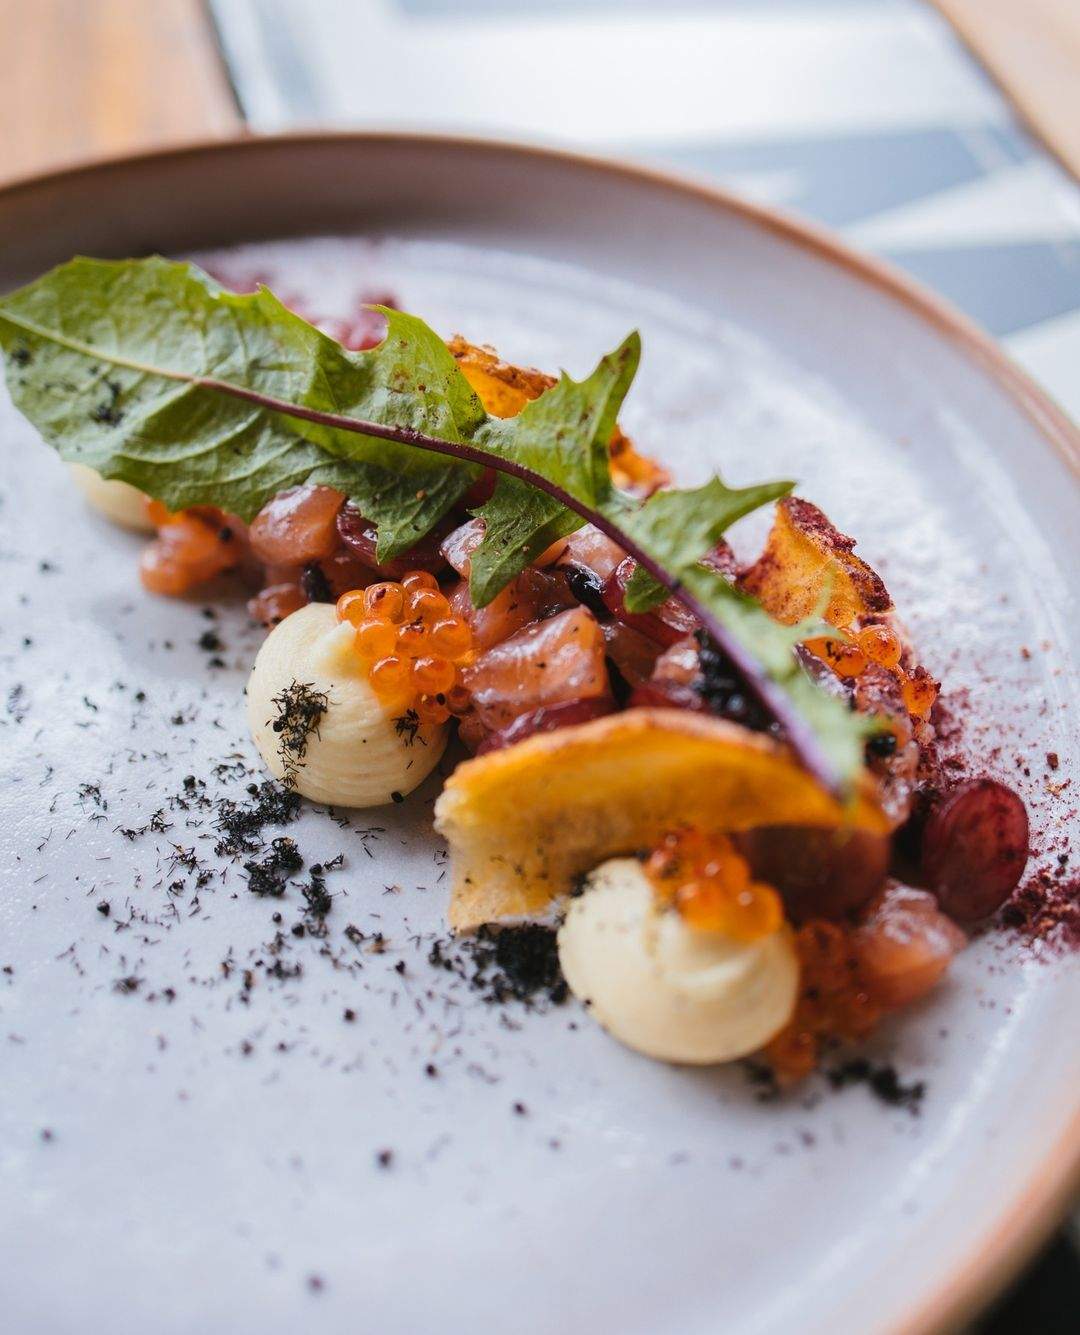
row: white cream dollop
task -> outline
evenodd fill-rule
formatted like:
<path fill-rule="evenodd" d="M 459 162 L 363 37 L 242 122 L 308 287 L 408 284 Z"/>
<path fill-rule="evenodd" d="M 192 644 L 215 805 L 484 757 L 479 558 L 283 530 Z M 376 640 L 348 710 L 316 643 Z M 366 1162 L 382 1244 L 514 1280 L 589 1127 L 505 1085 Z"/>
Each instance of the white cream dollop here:
<path fill-rule="evenodd" d="M 83 464 L 74 463 L 69 465 L 70 474 L 77 487 L 91 507 L 119 526 L 141 532 L 153 532 L 155 528 L 147 513 L 147 497 L 135 487 L 123 481 L 103 478 L 99 473 Z"/>
<path fill-rule="evenodd" d="M 690 929 L 675 911 L 658 906 L 649 880 L 637 859 L 622 858 L 607 861 L 591 873 L 583 895 L 572 901 L 558 936 L 559 959 L 568 985 L 604 1028 L 626 1045 L 651 1057 L 678 1063 L 709 1064 L 737 1059 L 762 1047 L 790 1020 L 798 993 L 799 967 L 789 927 L 751 943 L 738 942 L 719 933 Z"/>
<path fill-rule="evenodd" d="M 273 700 L 295 682 L 327 695 L 328 704 L 316 731 L 308 735 L 305 758 L 295 769 L 295 789 L 306 797 L 331 805 L 355 808 L 383 805 L 419 786 L 438 762 L 446 745 L 447 725 L 420 724 L 413 735 L 400 733 L 369 684 L 366 671 L 353 648 L 353 627 L 338 621 L 332 604 L 311 604 L 294 612 L 273 629 L 258 653 L 247 687 L 247 713 L 252 736 L 269 770 L 282 779 L 286 763 L 279 751 L 281 737 L 272 727 L 280 712 Z"/>

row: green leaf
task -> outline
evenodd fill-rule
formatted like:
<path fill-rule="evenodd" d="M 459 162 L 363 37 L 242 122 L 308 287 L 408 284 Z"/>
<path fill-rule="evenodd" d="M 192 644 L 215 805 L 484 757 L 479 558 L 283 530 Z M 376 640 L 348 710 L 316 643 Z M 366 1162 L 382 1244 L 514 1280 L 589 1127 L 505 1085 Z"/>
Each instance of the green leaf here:
<path fill-rule="evenodd" d="M 612 494 L 608 447 L 618 413 L 640 361 L 640 337 L 633 332 L 614 352 L 603 358 L 589 378 L 577 383 L 564 373 L 556 385 L 528 404 L 514 419 L 491 420 L 476 440 L 492 451 L 526 466 L 558 484 L 571 497 L 594 509 L 605 503 Z M 551 543 L 583 526 L 582 515 L 513 477 L 501 476 L 490 500 L 474 512 L 485 520 L 484 539 L 471 557 L 470 592 L 475 606 L 484 606 Z"/>
<path fill-rule="evenodd" d="M 387 310 L 387 340 L 369 352 L 350 353 L 288 310 L 265 288 L 251 295 L 233 295 L 192 265 L 152 258 L 140 261 L 73 260 L 0 301 L 0 341 L 7 356 L 7 380 L 14 401 L 65 459 L 86 464 L 108 478 L 121 478 L 174 508 L 213 504 L 248 519 L 275 493 L 308 480 L 340 487 L 379 528 L 380 552 L 387 557 L 408 549 L 458 500 L 478 474 L 474 467 L 433 457 L 408 446 L 300 422 L 193 383 L 207 377 L 303 406 L 413 428 L 454 441 L 468 439 L 489 419 L 443 342 L 417 318 Z"/>
<path fill-rule="evenodd" d="M 719 541 L 728 527 L 749 513 L 788 494 L 795 484 L 789 481 L 780 481 L 737 489 L 730 488 L 717 476 L 698 488 L 663 490 L 655 493 L 637 510 L 624 515 L 624 528 L 651 552 L 665 551 L 664 565 L 669 567 L 695 563 Z M 640 565 L 628 583 L 624 597 L 627 610 L 633 613 L 649 611 L 670 596 L 669 592 Z"/>
<path fill-rule="evenodd" d="M 308 481 L 333 486 L 350 496 L 378 527 L 381 557 L 406 553 L 465 493 L 486 457 L 503 470 L 493 498 L 479 511 L 486 523 L 485 539 L 473 557 L 473 590 L 478 604 L 485 603 L 551 542 L 591 519 L 602 522 L 696 600 L 717 635 L 737 640 L 787 694 L 833 767 L 830 772 L 807 740 L 798 743 L 807 766 L 830 782 L 857 769 L 866 725 L 809 681 L 792 652 L 806 627 L 783 627 L 699 561 L 730 522 L 791 489 L 786 481 L 733 491 L 717 478 L 697 489 L 661 492 L 642 505 L 612 488 L 607 450 L 616 417 L 637 368 L 641 343 L 634 333 L 581 383 L 567 377 L 506 422 L 489 417 L 441 339 L 416 317 L 384 309 L 389 331 L 383 343 L 368 352 L 349 352 L 285 308 L 269 291 L 235 295 L 192 266 L 155 259 L 117 263 L 78 258 L 0 301 L 0 335 L 12 399 L 63 457 L 132 484 L 174 509 L 211 504 L 249 518 L 279 491 Z M 656 582 L 643 574 L 632 581 L 631 606 L 642 611 L 660 598 Z M 775 716 L 795 740 L 799 722 L 785 705 L 774 701 Z M 292 409 L 323 415 L 322 422 L 296 417 Z M 398 435 L 392 440 L 369 434 L 378 426 Z"/>
<path fill-rule="evenodd" d="M 874 723 L 852 710 L 846 702 L 821 689 L 810 678 L 795 656 L 795 648 L 818 628 L 816 620 L 785 625 L 772 618 L 756 600 L 733 587 L 720 573 L 699 565 L 685 572 L 684 584 L 767 671 L 768 675 L 784 690 L 805 722 L 809 725 L 837 774 L 851 776 L 862 766 L 865 740 L 874 730 Z"/>

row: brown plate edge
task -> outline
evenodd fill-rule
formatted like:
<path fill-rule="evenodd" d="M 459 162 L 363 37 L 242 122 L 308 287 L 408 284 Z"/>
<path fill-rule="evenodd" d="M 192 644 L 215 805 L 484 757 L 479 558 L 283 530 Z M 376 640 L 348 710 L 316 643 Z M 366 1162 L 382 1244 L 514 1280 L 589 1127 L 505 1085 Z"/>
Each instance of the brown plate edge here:
<path fill-rule="evenodd" d="M 501 138 L 386 130 L 363 131 L 299 129 L 282 133 L 205 139 L 154 150 L 107 156 L 18 178 L 0 186 L 0 210 L 10 198 L 74 178 L 218 154 L 231 154 L 269 147 L 291 148 L 328 143 L 418 146 L 484 153 L 504 153 L 562 163 L 584 171 L 619 177 L 694 198 L 760 227 L 845 271 L 901 303 L 968 355 L 1009 396 L 1080 482 L 1080 430 L 1063 409 L 972 320 L 888 262 L 853 250 L 824 227 L 781 210 L 747 201 L 701 178 L 623 160 Z M 1023 1191 L 1001 1214 L 990 1235 L 977 1237 L 963 1266 L 944 1284 L 886 1329 L 893 1335 L 939 1335 L 959 1329 L 1004 1290 L 1064 1216 L 1080 1187 L 1080 1106 Z"/>

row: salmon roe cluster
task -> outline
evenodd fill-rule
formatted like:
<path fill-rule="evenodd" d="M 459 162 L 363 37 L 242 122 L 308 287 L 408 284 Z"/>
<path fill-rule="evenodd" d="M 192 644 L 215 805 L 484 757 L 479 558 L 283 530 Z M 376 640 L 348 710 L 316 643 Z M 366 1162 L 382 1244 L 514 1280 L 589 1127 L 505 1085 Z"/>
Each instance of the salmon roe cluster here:
<path fill-rule="evenodd" d="M 727 836 L 706 834 L 698 830 L 684 829 L 668 833 L 644 864 L 659 901 L 675 908 L 687 925 L 696 930 L 720 932 L 740 942 L 750 943 L 777 932 L 784 919 L 783 904 L 775 888 L 752 879 L 749 865 Z"/>
<path fill-rule="evenodd" d="M 338 620 L 354 626 L 356 651 L 367 668 L 369 681 L 385 707 L 413 708 L 421 722 L 440 723 L 467 707 L 466 694 L 458 683 L 458 669 L 474 660 L 473 639 L 468 622 L 456 615 L 433 575 L 423 571 L 410 571 L 397 582 L 382 582 L 344 593 L 336 603 Z"/>
<path fill-rule="evenodd" d="M 796 948 L 800 964 L 801 981 L 799 998 L 792 1020 L 765 1048 L 764 1055 L 781 1084 L 791 1084 L 810 1074 L 817 1065 L 823 1044 L 829 1040 L 863 1040 L 877 1026 L 884 1009 L 870 994 L 862 980 L 848 929 L 843 925 L 823 920 L 812 920 L 801 927 L 796 934 Z"/>
<path fill-rule="evenodd" d="M 857 678 L 872 664 L 883 667 L 896 675 L 899 680 L 905 707 L 914 718 L 927 718 L 937 697 L 938 685 L 925 669 L 918 667 L 909 672 L 902 667 L 903 646 L 899 636 L 890 626 L 875 621 L 848 635 L 816 637 L 805 642 L 806 649 L 827 664 L 840 678 Z"/>

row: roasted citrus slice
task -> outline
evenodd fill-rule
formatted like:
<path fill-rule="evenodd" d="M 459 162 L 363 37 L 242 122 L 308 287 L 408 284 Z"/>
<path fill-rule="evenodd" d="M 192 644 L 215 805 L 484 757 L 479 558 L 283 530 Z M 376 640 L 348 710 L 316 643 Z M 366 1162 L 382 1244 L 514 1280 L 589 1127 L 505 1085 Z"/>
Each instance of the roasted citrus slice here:
<path fill-rule="evenodd" d="M 554 378 L 534 368 L 519 368 L 501 360 L 491 348 L 473 346 L 458 334 L 448 341 L 448 347 L 466 378 L 491 415 L 502 418 L 516 416 L 527 402 L 538 397 L 557 382 Z"/>
<path fill-rule="evenodd" d="M 803 771 L 782 745 L 724 720 L 680 710 L 640 708 L 540 735 L 462 763 L 448 780 L 435 808 L 436 827 L 450 842 L 453 880 L 450 923 L 458 931 L 506 917 L 536 913 L 572 889 L 575 879 L 608 858 L 655 846 L 667 831 L 684 825 L 721 834 L 768 825 L 837 829 L 845 827 L 887 835 L 890 825 L 877 804 L 873 782 L 865 777 L 848 803 L 840 804 Z"/>
<path fill-rule="evenodd" d="M 796 497 L 789 497 L 777 503 L 773 526 L 761 557 L 739 578 L 740 587 L 757 598 L 772 616 L 788 625 L 819 614 L 820 598 L 827 592 L 828 602 L 823 618 L 832 625 L 844 629 L 859 617 L 888 612 L 892 605 L 887 589 L 875 571 L 852 552 L 856 542 L 840 532 L 815 505 Z"/>
<path fill-rule="evenodd" d="M 488 413 L 501 419 L 516 416 L 528 402 L 538 397 L 557 383 L 555 378 L 533 368 L 520 368 L 504 361 L 491 349 L 470 344 L 459 334 L 447 341 L 449 349 Z M 637 452 L 628 438 L 616 426 L 610 444 L 612 473 L 616 485 L 648 494 L 671 479 L 668 471 Z"/>

